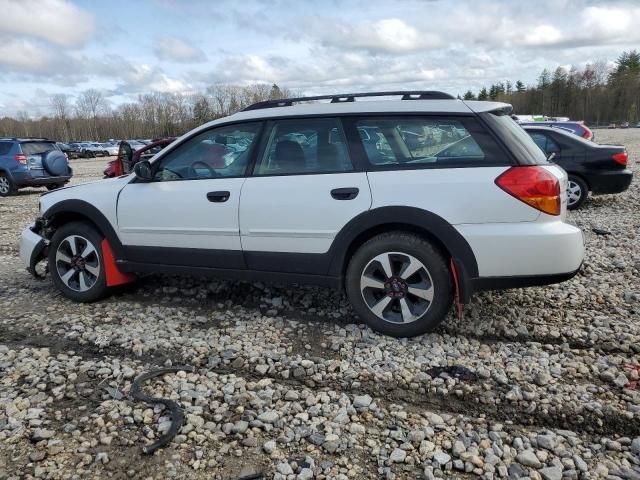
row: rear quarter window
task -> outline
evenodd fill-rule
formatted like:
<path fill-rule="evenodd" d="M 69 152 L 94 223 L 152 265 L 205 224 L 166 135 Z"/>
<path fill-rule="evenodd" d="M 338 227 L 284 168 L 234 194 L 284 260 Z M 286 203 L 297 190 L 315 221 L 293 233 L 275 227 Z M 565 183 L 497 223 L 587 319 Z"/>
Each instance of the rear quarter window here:
<path fill-rule="evenodd" d="M 11 149 L 12 145 L 10 142 L 0 142 L 0 155 L 4 155 L 8 154 Z"/>
<path fill-rule="evenodd" d="M 467 116 L 452 116 L 427 115 L 406 117 L 400 116 L 386 116 L 364 117 L 355 120 L 355 125 L 369 169 L 463 168 L 467 167 L 511 165 L 511 161 L 508 155 L 497 143 L 475 117 Z"/>
<path fill-rule="evenodd" d="M 544 153 L 536 144 L 527 132 L 506 113 L 501 111 L 480 113 L 480 116 L 488 126 L 502 141 L 516 159 L 519 164 L 530 165 L 547 164 L 548 162 Z"/>

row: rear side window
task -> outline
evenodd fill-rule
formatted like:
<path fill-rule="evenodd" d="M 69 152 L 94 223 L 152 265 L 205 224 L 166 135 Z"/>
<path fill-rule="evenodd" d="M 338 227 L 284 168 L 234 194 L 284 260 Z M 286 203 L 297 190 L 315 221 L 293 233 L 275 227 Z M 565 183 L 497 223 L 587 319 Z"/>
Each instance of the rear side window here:
<path fill-rule="evenodd" d="M 11 149 L 12 145 L 11 143 L 7 142 L 0 142 L 0 155 L 4 155 L 8 154 Z"/>
<path fill-rule="evenodd" d="M 382 117 L 360 118 L 355 122 L 368 164 L 374 169 L 415 168 L 445 168 L 508 165 L 510 161 L 493 139 L 473 117 L 423 116 L 425 117 Z"/>
<path fill-rule="evenodd" d="M 544 164 L 548 163 L 546 156 L 524 129 L 519 125 L 506 113 L 502 111 L 480 113 L 481 118 L 486 122 L 493 132 L 497 134 L 514 156 L 519 164 L 530 165 Z"/>
<path fill-rule="evenodd" d="M 531 137 L 539 148 L 548 155 L 552 153 L 556 153 L 560 151 L 560 149 L 557 143 L 547 135 L 539 132 L 529 132 Z"/>
<path fill-rule="evenodd" d="M 45 142 L 26 142 L 21 144 L 22 152 L 26 155 L 32 155 L 41 154 L 53 150 L 57 149 L 55 143 Z"/>
<path fill-rule="evenodd" d="M 344 134 L 340 122 L 335 118 L 303 118 L 292 120 L 279 120 L 270 122 L 267 131 L 267 142 L 255 171 L 254 175 L 285 175 L 315 173 L 334 173 L 352 171 L 353 167 L 348 156 Z"/>

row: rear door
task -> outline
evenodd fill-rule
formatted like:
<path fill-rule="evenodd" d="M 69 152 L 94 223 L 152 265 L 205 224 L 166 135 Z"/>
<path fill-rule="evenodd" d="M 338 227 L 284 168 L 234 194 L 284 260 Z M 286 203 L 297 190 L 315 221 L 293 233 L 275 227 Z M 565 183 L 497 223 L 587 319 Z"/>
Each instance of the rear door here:
<path fill-rule="evenodd" d="M 33 177 L 43 177 L 49 175 L 44 168 L 43 163 L 43 155 L 49 151 L 59 149 L 53 142 L 36 141 L 20 142 L 22 153 L 26 156 L 27 166 Z"/>
<path fill-rule="evenodd" d="M 275 120 L 268 123 L 253 174 L 243 185 L 240 206 L 240 230 L 243 250 L 248 269 L 315 274 L 325 274 L 329 264 L 323 255 L 328 251 L 337 233 L 353 218 L 370 208 L 371 196 L 366 173 L 353 169 L 341 123 L 338 118 L 300 118 L 302 119 Z"/>

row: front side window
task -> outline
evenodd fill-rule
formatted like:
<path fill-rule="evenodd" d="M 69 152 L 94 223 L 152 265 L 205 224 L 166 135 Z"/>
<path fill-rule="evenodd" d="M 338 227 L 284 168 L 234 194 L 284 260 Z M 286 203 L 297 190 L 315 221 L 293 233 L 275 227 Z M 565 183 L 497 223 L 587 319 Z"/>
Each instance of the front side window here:
<path fill-rule="evenodd" d="M 349 159 L 344 135 L 339 121 L 334 118 L 314 118 L 302 119 L 271 121 L 267 131 L 265 147 L 255 171 L 255 175 L 282 175 L 316 173 L 332 173 L 352 171 L 353 167 Z"/>
<path fill-rule="evenodd" d="M 456 118 L 430 116 L 426 117 L 393 117 L 361 118 L 355 123 L 368 161 L 372 168 L 396 168 L 457 167 L 507 164 L 508 162 L 497 145 L 472 117 Z"/>
<path fill-rule="evenodd" d="M 191 138 L 180 145 L 159 160 L 157 168 L 154 164 L 154 181 L 166 181 L 208 179 L 222 177 L 232 177 L 244 175 L 249 161 L 251 147 L 258 136 L 261 124 L 256 122 L 215 128 L 203 132 Z"/>

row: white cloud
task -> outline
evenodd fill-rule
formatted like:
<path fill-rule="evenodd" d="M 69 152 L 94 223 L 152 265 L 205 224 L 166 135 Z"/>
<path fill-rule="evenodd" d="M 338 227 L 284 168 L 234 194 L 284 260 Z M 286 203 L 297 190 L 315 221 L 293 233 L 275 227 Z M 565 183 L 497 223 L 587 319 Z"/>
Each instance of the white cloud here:
<path fill-rule="evenodd" d="M 526 46 L 542 46 L 558 44 L 563 40 L 563 36 L 560 30 L 551 25 L 544 24 L 542 25 L 538 25 L 525 32 L 523 36 L 514 43 Z"/>
<path fill-rule="evenodd" d="M 317 17 L 312 17 L 303 22 L 303 30 L 302 35 L 312 35 L 324 45 L 347 49 L 360 49 L 375 52 L 398 53 L 414 52 L 437 47 L 442 45 L 442 40 L 440 36 L 433 33 L 432 29 L 418 29 L 399 18 L 389 18 L 371 22 L 362 21 L 357 23 L 348 23 L 335 18 Z"/>
<path fill-rule="evenodd" d="M 93 15 L 79 8 L 66 0 L 0 0 L 0 33 L 25 35 L 45 40 L 54 44 L 65 46 L 75 46 L 82 45 L 93 35 L 95 28 L 95 23 Z"/>
<path fill-rule="evenodd" d="M 200 48 L 194 46 L 184 39 L 175 37 L 165 36 L 158 39 L 158 40 L 154 47 L 154 52 L 159 59 L 164 60 L 185 63 L 191 63 L 206 61 L 206 56 Z"/>

